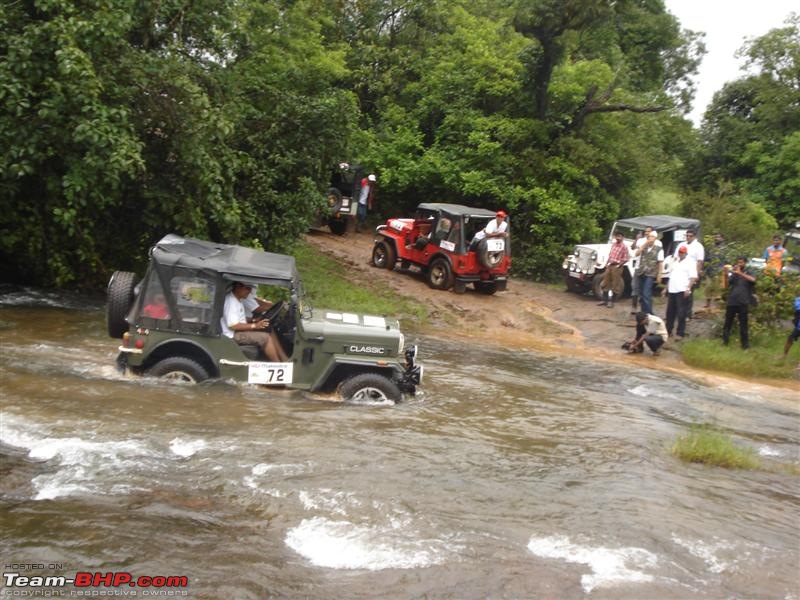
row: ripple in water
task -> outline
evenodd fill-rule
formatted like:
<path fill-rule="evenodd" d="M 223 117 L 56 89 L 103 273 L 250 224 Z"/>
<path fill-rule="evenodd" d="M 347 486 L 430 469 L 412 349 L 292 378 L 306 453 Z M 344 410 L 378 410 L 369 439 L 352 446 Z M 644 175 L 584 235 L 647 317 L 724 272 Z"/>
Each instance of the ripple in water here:
<path fill-rule="evenodd" d="M 656 555 L 642 548 L 632 547 L 614 548 L 581 546 L 573 543 L 565 536 L 550 536 L 546 537 L 532 537 L 528 545 L 529 551 L 539 557 L 561 559 L 571 563 L 586 564 L 593 573 L 581 575 L 581 583 L 583 590 L 587 593 L 598 587 L 628 582 L 641 583 L 653 582 L 654 577 L 644 571 L 654 569 L 657 565 L 658 560 Z"/>
<path fill-rule="evenodd" d="M 285 540 L 288 546 L 316 566 L 337 569 L 361 569 L 373 571 L 388 569 L 409 569 L 425 567 L 443 563 L 451 550 L 446 543 L 440 540 L 413 539 L 409 534 L 390 527 L 368 526 L 359 526 L 347 521 L 336 521 L 321 517 L 305 519 L 297 526 L 288 531 Z"/>

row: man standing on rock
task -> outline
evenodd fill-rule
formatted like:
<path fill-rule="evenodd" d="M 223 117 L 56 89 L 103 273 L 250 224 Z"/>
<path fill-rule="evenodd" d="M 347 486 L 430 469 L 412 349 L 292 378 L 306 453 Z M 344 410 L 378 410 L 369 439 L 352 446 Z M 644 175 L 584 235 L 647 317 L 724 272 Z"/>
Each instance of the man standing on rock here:
<path fill-rule="evenodd" d="M 641 309 L 644 313 L 652 314 L 652 291 L 655 283 L 661 280 L 662 268 L 664 260 L 663 250 L 657 239 L 657 233 L 651 230 L 644 244 L 640 245 L 635 254 L 639 257 L 639 263 L 635 272 L 635 278 L 639 283 L 639 290 Z"/>
<path fill-rule="evenodd" d="M 681 248 L 685 248 L 689 259 L 695 262 L 697 275 L 693 286 L 696 285 L 703 276 L 705 257 L 705 250 L 703 245 L 697 238 L 697 232 L 694 228 L 686 231 L 686 240 L 679 245 L 674 254 L 675 258 L 679 258 L 679 252 Z M 693 287 L 688 298 L 687 313 L 687 318 L 692 318 L 693 310 Z"/>
<path fill-rule="evenodd" d="M 677 331 L 676 340 L 682 340 L 686 333 L 686 323 L 691 295 L 691 291 L 698 277 L 696 260 L 688 258 L 688 248 L 683 244 L 678 250 L 678 260 L 674 263 L 671 271 L 667 288 L 661 294 L 667 296 L 668 300 L 666 315 L 666 328 L 669 336 L 673 335 L 673 329 L 677 317 Z"/>
<path fill-rule="evenodd" d="M 605 268 L 600 288 L 603 295 L 603 301 L 598 304 L 613 308 L 613 298 L 621 296 L 624 289 L 623 270 L 630 257 L 629 251 L 624 241 L 624 237 L 622 231 L 617 231 L 614 235 L 615 240 L 611 247 Z"/>
<path fill-rule="evenodd" d="M 754 276 L 746 269 L 746 257 L 738 257 L 732 268 L 728 270 L 728 264 L 725 268 L 729 291 L 726 304 L 726 312 L 723 330 L 723 342 L 727 347 L 735 316 L 738 317 L 740 340 L 742 349 L 749 349 L 748 311 L 751 300 L 751 295 L 756 281 Z"/>
<path fill-rule="evenodd" d="M 359 198 L 358 202 L 357 213 L 356 231 L 360 232 L 365 223 L 367 215 L 367 211 L 373 209 L 374 195 L 374 188 L 378 178 L 373 174 L 371 174 L 361 180 L 361 185 Z"/>

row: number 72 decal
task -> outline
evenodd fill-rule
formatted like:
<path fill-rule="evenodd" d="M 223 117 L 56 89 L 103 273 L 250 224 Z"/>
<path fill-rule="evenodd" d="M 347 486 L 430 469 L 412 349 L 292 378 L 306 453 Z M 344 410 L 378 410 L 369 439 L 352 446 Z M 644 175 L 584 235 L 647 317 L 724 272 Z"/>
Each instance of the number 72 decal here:
<path fill-rule="evenodd" d="M 286 385 L 292 383 L 293 371 L 293 363 L 255 362 L 250 362 L 248 366 L 248 383 L 267 385 Z"/>

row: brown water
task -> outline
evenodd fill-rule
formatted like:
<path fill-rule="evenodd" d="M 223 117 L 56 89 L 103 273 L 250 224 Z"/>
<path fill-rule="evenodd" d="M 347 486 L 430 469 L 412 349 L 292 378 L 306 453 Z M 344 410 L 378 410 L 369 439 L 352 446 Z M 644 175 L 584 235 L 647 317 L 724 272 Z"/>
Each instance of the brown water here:
<path fill-rule="evenodd" d="M 713 422 L 771 463 L 800 464 L 799 401 L 790 390 L 768 398 L 750 390 L 722 391 L 658 373 L 525 352 L 484 349 L 415 334 L 426 369 L 422 395 L 397 407 L 336 405 L 298 392 L 273 392 L 220 382 L 191 387 L 120 376 L 114 369 L 115 343 L 104 334 L 102 301 L 8 289 L 0 298 L 2 412 L 0 456 L 1 558 L 4 563 L 59 563 L 63 570 L 31 570 L 29 574 L 126 571 L 135 575 L 187 575 L 189 597 L 430 598 L 800 598 L 799 477 L 767 471 L 740 472 L 680 463 L 669 454 L 671 441 L 695 422 Z"/>

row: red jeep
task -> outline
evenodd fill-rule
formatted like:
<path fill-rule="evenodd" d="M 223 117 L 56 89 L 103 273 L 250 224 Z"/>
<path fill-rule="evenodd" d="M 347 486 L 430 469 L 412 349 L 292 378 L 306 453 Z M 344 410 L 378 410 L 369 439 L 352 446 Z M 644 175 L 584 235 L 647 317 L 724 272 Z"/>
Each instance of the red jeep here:
<path fill-rule="evenodd" d="M 386 224 L 377 227 L 372 257 L 373 265 L 382 268 L 393 269 L 398 259 L 406 270 L 412 263 L 423 271 L 431 288 L 446 290 L 452 287 L 456 293 L 465 293 L 467 283 L 473 283 L 476 291 L 487 294 L 506 289 L 508 273 L 511 265 L 509 237 L 486 237 L 470 247 L 474 236 L 496 217 L 495 212 L 484 209 L 441 203 L 425 203 L 419 205 L 414 218 L 401 218 L 389 219 Z"/>

